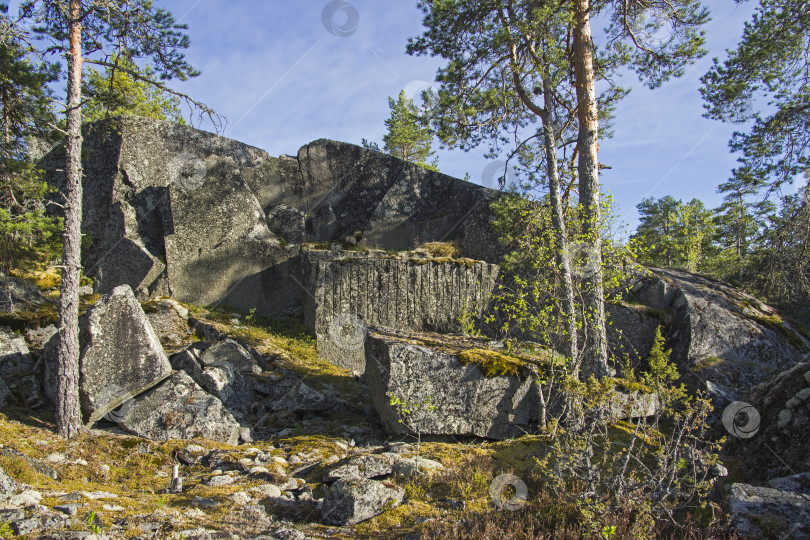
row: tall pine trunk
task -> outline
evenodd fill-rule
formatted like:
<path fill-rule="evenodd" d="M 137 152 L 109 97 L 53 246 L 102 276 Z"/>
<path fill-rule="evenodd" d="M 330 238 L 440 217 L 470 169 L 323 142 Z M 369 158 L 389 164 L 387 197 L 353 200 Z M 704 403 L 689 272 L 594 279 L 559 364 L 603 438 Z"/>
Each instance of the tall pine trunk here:
<path fill-rule="evenodd" d="M 575 301 L 570 256 L 568 249 L 567 237 L 560 193 L 560 185 L 556 149 L 556 139 L 553 124 L 552 111 L 554 106 L 552 92 L 548 78 L 543 77 L 544 113 L 542 117 L 551 207 L 552 224 L 557 244 L 557 262 L 562 272 L 563 286 L 563 315 L 568 336 L 568 355 L 571 359 L 571 368 L 573 376 L 578 376 L 579 366 L 579 356 Z"/>
<path fill-rule="evenodd" d="M 600 232 L 601 212 L 600 208 L 597 152 L 598 130 L 598 115 L 593 64 L 593 50 L 589 18 L 590 0 L 574 0 L 574 16 L 573 49 L 579 128 L 578 140 L 579 156 L 578 167 L 580 203 L 584 212 L 583 234 L 589 243 L 586 267 L 584 299 L 585 309 L 585 351 L 582 368 L 585 377 L 592 374 L 598 378 L 609 375 L 607 347 Z"/>
<path fill-rule="evenodd" d="M 82 175 L 81 156 L 82 143 L 81 124 L 81 98 L 82 60 L 81 37 L 82 32 L 81 15 L 81 0 L 70 0 L 70 20 L 69 24 L 70 46 L 68 57 L 68 77 L 66 165 L 66 193 L 64 227 L 63 265 L 59 319 L 59 341 L 56 421 L 59 433 L 63 438 L 72 438 L 81 431 L 81 417 L 79 401 L 79 356 L 80 352 L 78 320 L 79 310 L 79 292 L 81 268 Z"/>

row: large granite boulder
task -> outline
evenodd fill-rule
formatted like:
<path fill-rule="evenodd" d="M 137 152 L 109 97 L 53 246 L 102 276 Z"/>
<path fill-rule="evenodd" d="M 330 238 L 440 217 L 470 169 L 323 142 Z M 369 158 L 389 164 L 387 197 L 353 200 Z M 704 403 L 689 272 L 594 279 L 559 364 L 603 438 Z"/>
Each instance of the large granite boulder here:
<path fill-rule="evenodd" d="M 86 423 L 92 424 L 134 397 L 156 385 L 171 374 L 171 366 L 156 335 L 139 303 L 128 285 L 121 285 L 98 301 L 79 321 L 80 333 L 79 385 L 82 414 Z M 56 378 L 56 357 L 59 338 L 56 333 L 46 345 L 44 353 L 46 369 L 46 395 L 55 402 Z"/>
<path fill-rule="evenodd" d="M 728 501 L 732 528 L 739 538 L 744 539 L 775 538 L 810 539 L 810 485 L 807 473 L 773 480 L 768 487 L 737 483 L 732 485 Z"/>
<path fill-rule="evenodd" d="M 339 366 L 360 373 L 365 371 L 365 355 L 363 343 L 368 325 L 390 327 L 404 330 L 455 333 L 460 330 L 458 319 L 465 312 L 480 316 L 491 304 L 491 296 L 496 286 L 500 268 L 496 265 L 470 259 L 427 258 L 414 252 L 403 253 L 396 257 L 384 252 L 357 253 L 353 252 L 333 253 L 311 250 L 304 257 L 305 284 L 311 292 L 305 303 L 305 322 L 317 337 L 320 356 Z"/>
<path fill-rule="evenodd" d="M 733 467 L 742 472 L 742 480 L 753 483 L 761 483 L 799 471 L 810 471 L 810 438 L 806 435 L 810 429 L 810 360 L 797 365 L 767 382 L 754 387 L 744 398 L 744 406 L 733 405 L 726 409 L 724 434 L 729 437 L 720 457 L 726 462 L 737 464 Z"/>
<path fill-rule="evenodd" d="M 323 521 L 328 524 L 341 526 L 357 524 L 380 514 L 387 509 L 397 506 L 404 499 L 404 489 L 384 482 L 358 477 L 339 479 L 329 489 L 323 501 L 321 512 Z"/>
<path fill-rule="evenodd" d="M 237 443 L 240 435 L 240 425 L 217 398 L 207 393 L 183 371 L 178 371 L 161 384 L 135 399 L 128 405 L 117 412 L 116 419 L 120 427 L 136 435 L 153 440 L 157 440 L 205 438 L 233 445 Z"/>
<path fill-rule="evenodd" d="M 35 368 L 35 361 L 30 352 L 24 337 L 16 334 L 9 327 L 0 327 L 0 378 L 6 381 L 33 373 Z"/>
<path fill-rule="evenodd" d="M 9 277 L 0 272 L 0 312 L 12 312 L 29 310 L 38 306 L 48 303 L 47 299 L 43 297 L 37 286 L 23 279 L 19 278 Z"/>
<path fill-rule="evenodd" d="M 470 257 L 494 261 L 501 249 L 489 227 L 490 203 L 498 195 L 495 191 L 441 174 L 375 151 L 336 141 L 319 140 L 302 147 L 296 156 L 271 157 L 267 152 L 223 137 L 168 122 L 130 116 L 104 120 L 83 126 L 85 162 L 82 232 L 94 241 L 82 255 L 87 274 L 94 278 L 98 292 L 110 292 L 116 285 L 127 284 L 141 297 L 167 294 L 195 304 L 222 303 L 276 317 L 301 314 L 305 298 L 297 244 L 306 240 L 325 242 L 338 240 L 361 231 L 365 246 L 395 249 L 413 246 L 417 241 L 458 241 Z M 56 146 L 39 161 L 48 182 L 60 189 L 65 186 L 63 146 Z"/>
<path fill-rule="evenodd" d="M 459 358 L 451 337 L 408 334 L 378 329 L 369 334 L 365 344 L 366 357 L 366 379 L 374 405 L 386 430 L 390 433 L 420 433 L 424 435 L 471 435 L 496 439 L 503 439 L 520 436 L 536 426 L 539 402 L 536 372 L 530 365 L 521 366 L 514 375 L 487 377 L 477 363 L 464 364 Z M 392 405 L 392 397 L 401 401 L 411 414 L 401 414 L 396 406 Z"/>
<path fill-rule="evenodd" d="M 751 388 L 796 365 L 810 350 L 810 342 L 798 332 L 772 308 L 763 304 L 753 297 L 711 278 L 679 270 L 651 268 L 652 275 L 641 279 L 632 287 L 628 299 L 643 306 L 624 305 L 613 308 L 615 332 L 620 331 L 640 348 L 643 359 L 650 351 L 642 349 L 651 344 L 655 328 L 660 322 L 664 327 L 668 345 L 672 347 L 671 359 L 677 366 L 682 377 L 692 390 L 707 391 L 717 410 L 743 398 Z"/>

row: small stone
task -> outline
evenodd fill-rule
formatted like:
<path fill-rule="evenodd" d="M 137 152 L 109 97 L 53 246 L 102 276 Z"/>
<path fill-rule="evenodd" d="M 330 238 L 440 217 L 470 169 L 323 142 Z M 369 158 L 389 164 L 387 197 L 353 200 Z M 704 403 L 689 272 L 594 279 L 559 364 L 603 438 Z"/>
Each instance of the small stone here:
<path fill-rule="evenodd" d="M 69 516 L 74 516 L 77 514 L 79 509 L 83 506 L 81 503 L 73 503 L 71 504 L 59 505 L 52 507 L 56 510 Z"/>
<path fill-rule="evenodd" d="M 234 504 L 238 506 L 243 506 L 247 504 L 251 501 L 251 497 L 246 491 L 241 491 L 233 494 L 229 497 Z"/>
<path fill-rule="evenodd" d="M 711 474 L 716 477 L 724 477 L 728 476 L 728 469 L 724 466 L 718 463 L 713 466 L 710 470 Z"/>
<path fill-rule="evenodd" d="M 192 454 L 196 454 L 205 452 L 207 450 L 203 447 L 195 444 L 190 444 L 185 447 L 185 451 Z"/>
<path fill-rule="evenodd" d="M 805 388 L 798 392 L 795 397 L 803 401 L 807 400 L 810 396 L 810 388 Z"/>
<path fill-rule="evenodd" d="M 219 507 L 221 503 L 214 499 L 196 496 L 191 501 L 192 506 L 203 508 L 214 508 Z"/>
<path fill-rule="evenodd" d="M 72 462 L 73 464 L 83 466 L 87 466 L 88 464 L 88 462 L 86 460 L 82 459 L 77 459 Z"/>
<path fill-rule="evenodd" d="M 103 474 L 107 475 L 110 471 L 110 466 L 106 464 L 103 464 L 99 467 Z"/>
<path fill-rule="evenodd" d="M 52 453 L 43 459 L 45 462 L 52 463 L 61 463 L 65 462 L 67 458 L 66 458 L 65 454 L 61 453 Z"/>
<path fill-rule="evenodd" d="M 246 449 L 244 453 L 249 456 L 252 456 L 257 454 L 261 451 L 257 448 L 253 447 L 250 447 Z"/>
<path fill-rule="evenodd" d="M 100 491 L 88 492 L 82 491 L 80 494 L 86 498 L 93 500 L 99 499 L 116 498 L 119 496 L 110 492 Z"/>
<path fill-rule="evenodd" d="M 263 497 L 272 497 L 274 498 L 281 497 L 281 491 L 278 486 L 271 484 L 266 484 L 257 486 L 250 489 L 249 491 L 254 492 Z"/>
<path fill-rule="evenodd" d="M 287 465 L 288 463 L 289 462 L 285 459 L 279 456 L 273 456 L 273 458 L 272 458 L 275 463 L 282 465 Z"/>
<path fill-rule="evenodd" d="M 27 490 L 11 497 L 8 501 L 11 506 L 23 507 L 37 505 L 43 498 L 40 492 L 32 490 Z"/>
<path fill-rule="evenodd" d="M 785 428 L 791 421 L 793 416 L 791 412 L 787 410 L 784 410 L 779 413 L 778 420 L 778 428 Z"/>
<path fill-rule="evenodd" d="M 204 482 L 206 486 L 213 487 L 219 487 L 231 484 L 235 481 L 231 476 L 225 475 L 219 475 L 211 477 Z"/>
<path fill-rule="evenodd" d="M 103 510 L 111 512 L 119 512 L 124 510 L 124 507 L 117 505 L 112 505 L 106 504 L 102 506 Z"/>
<path fill-rule="evenodd" d="M 269 470 L 265 467 L 261 466 L 254 466 L 256 467 L 252 467 L 249 471 L 250 474 L 255 475 L 265 474 L 269 474 Z"/>

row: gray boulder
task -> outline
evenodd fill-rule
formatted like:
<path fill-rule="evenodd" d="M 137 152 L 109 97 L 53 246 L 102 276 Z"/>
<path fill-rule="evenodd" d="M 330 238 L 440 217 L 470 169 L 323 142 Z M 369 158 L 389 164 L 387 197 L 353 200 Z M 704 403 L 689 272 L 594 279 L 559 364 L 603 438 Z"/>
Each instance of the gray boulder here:
<path fill-rule="evenodd" d="M 332 485 L 324 498 L 321 512 L 324 523 L 341 526 L 348 525 L 353 525 L 371 518 L 382 513 L 387 508 L 391 508 L 398 505 L 404 497 L 404 490 L 392 484 L 385 484 L 379 481 L 362 478 L 339 479 Z"/>
<path fill-rule="evenodd" d="M 111 293 L 114 288 L 123 284 L 129 285 L 139 298 L 146 299 L 150 296 L 149 288 L 165 271 L 165 265 L 145 247 L 139 238 L 124 237 L 113 244 L 111 248 L 100 257 L 93 269 L 94 277 L 94 292 L 101 294 Z"/>
<path fill-rule="evenodd" d="M 203 388 L 221 401 L 226 408 L 234 414 L 242 416 L 246 413 L 251 403 L 255 401 L 252 385 L 232 364 L 225 362 L 220 362 L 206 366 L 202 370 L 201 380 Z"/>
<path fill-rule="evenodd" d="M 199 342 L 190 345 L 184 349 L 170 356 L 169 359 L 171 365 L 174 370 L 178 370 L 186 372 L 192 379 L 196 383 L 201 386 L 203 385 L 203 373 L 200 361 L 200 357 L 207 346 L 204 342 Z"/>
<path fill-rule="evenodd" d="M 7 381 L 14 378 L 26 375 L 34 371 L 35 362 L 30 352 L 23 336 L 17 335 L 8 327 L 0 327 L 0 378 Z"/>
<path fill-rule="evenodd" d="M 9 497 L 15 494 L 19 489 L 16 482 L 0 467 L 0 499 L 3 498 Z"/>
<path fill-rule="evenodd" d="M 420 432 L 424 435 L 472 435 L 497 439 L 516 437 L 530 430 L 536 424 L 539 399 L 535 373 L 529 366 L 522 366 L 517 375 L 486 377 L 476 364 L 464 365 L 456 355 L 440 351 L 449 348 L 451 337 L 431 335 L 434 345 L 417 345 L 416 336 L 377 329 L 366 339 L 366 379 L 374 405 L 386 430 L 393 434 Z M 397 397 L 411 411 L 411 415 L 400 415 L 395 407 L 391 405 L 391 396 Z M 423 406 L 428 401 L 433 409 Z"/>
<path fill-rule="evenodd" d="M 250 352 L 237 342 L 231 339 L 226 339 L 211 346 L 204 351 L 200 359 L 202 366 L 208 366 L 215 365 L 224 363 L 229 364 L 237 371 L 258 374 L 262 371 L 257 362 L 253 357 Z"/>
<path fill-rule="evenodd" d="M 81 409 L 86 424 L 92 424 L 134 397 L 153 387 L 171 374 L 171 367 L 158 338 L 129 286 L 123 284 L 98 301 L 79 321 L 81 350 L 79 360 Z M 55 402 L 56 376 L 56 356 L 58 344 L 58 335 L 54 335 L 46 345 L 44 353 L 46 368 L 46 395 Z"/>
<path fill-rule="evenodd" d="M 374 478 L 387 476 L 392 474 L 392 459 L 386 456 L 378 455 L 362 455 L 352 457 L 325 473 L 323 477 L 324 481 L 329 482 L 335 481 L 344 478 Z"/>
<path fill-rule="evenodd" d="M 306 237 L 306 214 L 296 208 L 285 205 L 278 205 L 270 208 L 266 214 L 267 225 L 271 232 L 288 243 L 301 243 L 305 241 Z"/>
<path fill-rule="evenodd" d="M 225 408 L 220 400 L 206 392 L 199 386 L 184 371 L 178 371 L 161 384 L 135 399 L 130 406 L 123 409 L 117 420 L 120 427 L 136 435 L 158 441 L 173 439 L 191 439 L 199 437 L 222 442 L 233 445 L 239 441 L 240 425 Z"/>
<path fill-rule="evenodd" d="M 629 300 L 648 303 L 648 316 L 658 317 L 665 328 L 664 334 L 672 349 L 671 360 L 675 362 L 684 381 L 694 390 L 707 391 L 717 409 L 744 398 L 749 389 L 796 365 L 810 350 L 810 342 L 799 333 L 772 308 L 763 304 L 755 298 L 718 281 L 700 275 L 678 270 L 651 268 L 653 276 L 641 279 L 631 290 Z M 638 337 L 637 341 L 651 343 L 651 335 Z M 655 320 L 646 325 L 647 332 L 654 331 Z M 627 328 L 627 334 L 639 333 L 639 329 Z M 620 323 L 616 325 L 621 329 L 632 325 Z M 650 351 L 642 351 L 644 356 Z"/>
<path fill-rule="evenodd" d="M 777 538 L 810 539 L 810 491 L 805 490 L 801 491 L 782 490 L 769 487 L 760 487 L 737 483 L 732 485 L 728 503 L 732 527 L 741 539 Z"/>
<path fill-rule="evenodd" d="M 273 401 L 269 408 L 272 410 L 285 410 L 293 412 L 316 412 L 329 410 L 333 408 L 334 402 L 322 393 L 315 390 L 303 382 L 299 381 L 293 385 L 287 393 L 280 398 Z"/>
<path fill-rule="evenodd" d="M 43 297 L 37 286 L 21 278 L 9 277 L 0 272 L 0 312 L 13 312 L 30 309 L 48 303 L 47 299 Z"/>

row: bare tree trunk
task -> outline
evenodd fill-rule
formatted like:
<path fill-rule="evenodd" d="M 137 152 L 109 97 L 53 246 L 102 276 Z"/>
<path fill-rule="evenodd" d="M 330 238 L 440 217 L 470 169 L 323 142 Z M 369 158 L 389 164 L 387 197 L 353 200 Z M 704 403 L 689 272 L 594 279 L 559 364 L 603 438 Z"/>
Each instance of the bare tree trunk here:
<path fill-rule="evenodd" d="M 599 378 L 609 375 L 605 318 L 600 228 L 601 215 L 599 193 L 597 149 L 598 133 L 598 116 L 593 65 L 593 49 L 589 18 L 590 0 L 574 0 L 574 13 L 573 50 L 579 126 L 578 146 L 579 150 L 578 172 L 580 202 L 585 212 L 583 233 L 590 243 L 587 255 L 586 288 L 584 295 L 587 330 L 583 366 L 583 376 L 593 375 Z"/>
<path fill-rule="evenodd" d="M 557 242 L 557 262 L 561 269 L 563 281 L 563 315 L 566 320 L 566 324 L 568 335 L 568 355 L 572 361 L 571 368 L 573 376 L 578 377 L 579 365 L 578 337 L 576 323 L 576 310 L 570 256 L 568 249 L 566 227 L 564 219 L 560 194 L 560 185 L 556 149 L 556 139 L 553 127 L 553 120 L 551 112 L 554 106 L 552 92 L 548 78 L 543 77 L 544 113 L 542 118 L 543 124 L 551 209 L 552 224 Z"/>
<path fill-rule="evenodd" d="M 68 55 L 68 79 L 66 165 L 67 178 L 64 227 L 63 265 L 59 319 L 59 342 L 56 420 L 59 433 L 63 438 L 72 438 L 81 431 L 81 417 L 79 401 L 79 334 L 78 323 L 81 262 L 82 178 L 81 155 L 82 144 L 81 125 L 81 97 L 82 59 L 81 42 L 82 26 L 80 18 L 81 12 L 81 0 L 70 0 L 70 51 Z"/>

